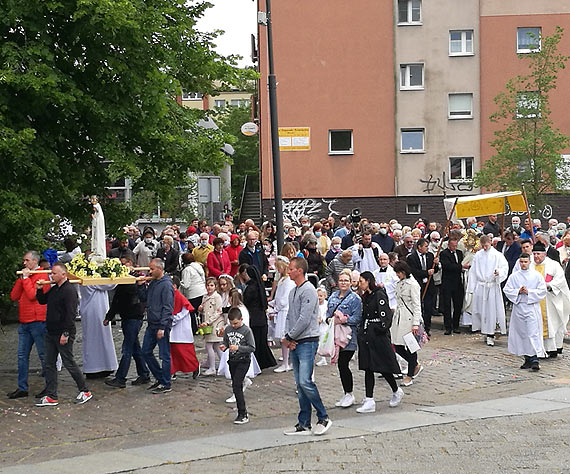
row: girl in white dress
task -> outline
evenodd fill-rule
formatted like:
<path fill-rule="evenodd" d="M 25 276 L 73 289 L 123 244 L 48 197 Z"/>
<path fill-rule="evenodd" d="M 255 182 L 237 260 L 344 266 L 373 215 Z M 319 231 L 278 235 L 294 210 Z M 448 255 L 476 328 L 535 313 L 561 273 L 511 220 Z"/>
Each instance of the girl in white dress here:
<path fill-rule="evenodd" d="M 285 325 L 288 309 L 290 291 L 295 288 L 295 284 L 289 277 L 287 273 L 289 262 L 289 258 L 282 256 L 278 256 L 275 263 L 276 269 L 280 273 L 280 278 L 276 288 L 274 300 L 274 309 L 276 313 L 275 332 L 275 339 L 280 341 L 285 335 Z M 278 373 L 291 370 L 289 363 L 289 349 L 283 345 L 281 346 L 282 354 L 282 365 L 273 370 Z"/>
<path fill-rule="evenodd" d="M 326 322 L 326 315 L 328 304 L 326 297 L 327 295 L 326 288 L 322 287 L 317 288 L 317 292 L 319 304 L 319 324 L 320 338 L 322 338 L 327 331 L 328 325 Z M 317 366 L 323 366 L 327 365 L 326 357 L 322 356 L 316 363 Z"/>

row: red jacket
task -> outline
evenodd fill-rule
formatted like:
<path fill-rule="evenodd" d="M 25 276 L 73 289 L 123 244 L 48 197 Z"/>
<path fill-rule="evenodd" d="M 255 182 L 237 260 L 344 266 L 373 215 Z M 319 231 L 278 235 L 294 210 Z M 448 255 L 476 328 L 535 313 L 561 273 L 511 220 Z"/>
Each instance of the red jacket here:
<path fill-rule="evenodd" d="M 239 254 L 243 248 L 243 247 L 239 245 L 236 248 L 231 245 L 227 247 L 226 246 L 225 250 L 228 255 L 229 259 L 231 264 L 231 270 L 229 273 L 233 278 L 237 273 L 240 265 L 239 262 Z M 235 261 L 236 263 L 231 263 Z"/>
<path fill-rule="evenodd" d="M 206 263 L 208 271 L 208 276 L 217 278 L 223 274 L 230 274 L 231 269 L 231 265 L 229 257 L 226 251 L 224 249 L 220 254 L 215 250 L 208 254 Z"/>
<path fill-rule="evenodd" d="M 19 302 L 19 319 L 20 323 L 27 323 L 46 320 L 46 305 L 40 305 L 36 298 L 36 281 L 48 279 L 46 274 L 34 274 L 25 279 L 19 278 L 15 283 L 10 295 L 11 299 Z M 50 290 L 50 285 L 44 285 L 44 293 Z"/>

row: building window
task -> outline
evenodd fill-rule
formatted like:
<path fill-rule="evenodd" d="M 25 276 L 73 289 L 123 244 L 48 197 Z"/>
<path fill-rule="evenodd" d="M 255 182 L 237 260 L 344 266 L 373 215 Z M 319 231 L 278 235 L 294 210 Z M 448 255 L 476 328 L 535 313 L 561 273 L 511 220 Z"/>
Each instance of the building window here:
<path fill-rule="evenodd" d="M 450 182 L 459 182 L 472 181 L 473 177 L 473 157 L 449 157 L 449 164 L 450 170 L 449 174 L 450 178 Z"/>
<path fill-rule="evenodd" d="M 231 99 L 230 103 L 232 107 L 242 107 L 249 106 L 250 102 L 250 100 L 248 99 Z"/>
<path fill-rule="evenodd" d="M 424 152 L 424 137 L 425 129 L 421 128 L 422 129 L 401 129 L 401 153 L 420 153 Z"/>
<path fill-rule="evenodd" d="M 416 215 L 421 213 L 421 204 L 416 204 L 406 204 L 406 214 L 412 214 Z"/>
<path fill-rule="evenodd" d="M 421 24 L 421 0 L 398 0 L 398 25 L 406 25 Z"/>
<path fill-rule="evenodd" d="M 448 119 L 469 119 L 473 118 L 472 106 L 473 98 L 473 93 L 455 93 L 453 94 L 449 94 L 448 99 Z"/>
<path fill-rule="evenodd" d="M 457 30 L 449 32 L 449 56 L 457 56 L 472 55 L 474 54 L 473 41 L 473 30 Z"/>
<path fill-rule="evenodd" d="M 570 190 L 570 184 L 569 180 L 570 176 L 570 154 L 561 154 L 562 161 L 561 165 L 557 170 L 562 183 L 561 189 Z"/>
<path fill-rule="evenodd" d="M 424 90 L 424 64 L 402 64 L 400 67 L 400 90 Z"/>
<path fill-rule="evenodd" d="M 215 100 L 215 107 L 218 108 L 224 108 L 226 105 L 226 101 L 222 99 L 218 100 Z"/>
<path fill-rule="evenodd" d="M 541 41 L 540 43 L 541 33 L 541 27 L 524 27 L 522 28 L 517 28 L 517 53 L 529 53 L 533 52 L 540 51 L 541 47 Z"/>
<path fill-rule="evenodd" d="M 353 154 L 353 130 L 329 130 L 329 155 L 349 154 Z"/>
<path fill-rule="evenodd" d="M 182 99 L 185 100 L 202 100 L 203 96 L 203 94 L 198 92 L 185 92 L 183 91 L 182 95 Z"/>
<path fill-rule="evenodd" d="M 540 105 L 540 96 L 538 92 L 534 91 L 530 91 L 528 92 L 521 92 L 517 94 L 516 114 L 516 118 L 521 119 L 521 118 L 528 119 L 541 118 Z"/>

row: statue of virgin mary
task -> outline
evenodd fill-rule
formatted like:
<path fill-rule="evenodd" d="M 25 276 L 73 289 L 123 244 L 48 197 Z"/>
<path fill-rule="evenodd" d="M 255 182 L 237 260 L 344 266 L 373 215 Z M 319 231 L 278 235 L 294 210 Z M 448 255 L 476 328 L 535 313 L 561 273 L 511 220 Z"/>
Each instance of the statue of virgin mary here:
<path fill-rule="evenodd" d="M 93 206 L 91 229 L 91 243 L 92 259 L 98 261 L 103 261 L 106 257 L 105 230 L 105 224 L 103 211 L 101 205 L 100 205 L 96 196 L 91 196 L 90 201 Z"/>

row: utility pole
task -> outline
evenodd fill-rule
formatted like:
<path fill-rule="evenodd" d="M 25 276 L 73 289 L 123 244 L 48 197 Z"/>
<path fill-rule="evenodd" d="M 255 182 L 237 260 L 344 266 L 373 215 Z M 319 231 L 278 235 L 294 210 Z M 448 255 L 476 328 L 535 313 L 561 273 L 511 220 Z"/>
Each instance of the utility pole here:
<path fill-rule="evenodd" d="M 271 10 L 271 0 L 266 0 L 266 16 L 267 38 L 268 62 L 268 77 L 269 99 L 272 154 L 275 212 L 275 217 L 277 232 L 277 250 L 280 251 L 284 243 L 283 208 L 281 180 L 280 155 L 278 129 L 277 90 L 277 82 L 274 67 L 272 31 Z"/>

